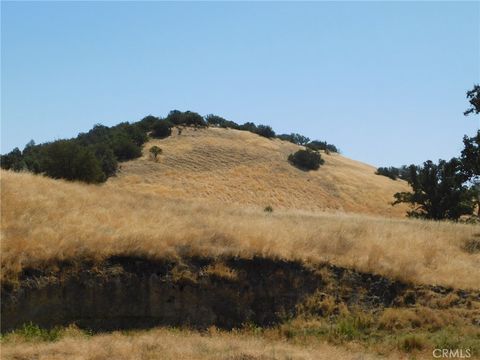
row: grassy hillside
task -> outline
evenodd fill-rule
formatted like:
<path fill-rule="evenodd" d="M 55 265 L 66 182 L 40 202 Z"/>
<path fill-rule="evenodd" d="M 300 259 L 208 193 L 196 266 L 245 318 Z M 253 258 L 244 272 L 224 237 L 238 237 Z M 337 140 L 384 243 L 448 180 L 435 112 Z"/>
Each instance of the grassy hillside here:
<path fill-rule="evenodd" d="M 478 226 L 388 218 L 340 213 L 335 214 L 297 210 L 276 210 L 272 213 L 263 212 L 263 208 L 223 205 L 190 199 L 185 195 L 180 199 L 168 199 L 155 192 L 157 181 L 150 185 L 146 176 L 144 183 L 127 182 L 129 168 L 118 179 L 102 186 L 60 181 L 24 173 L 1 172 L 2 209 L 2 278 L 13 280 L 25 268 L 54 268 L 57 261 L 70 260 L 79 262 L 87 260 L 101 260 L 109 256 L 118 254 L 141 256 L 148 258 L 174 258 L 196 255 L 218 257 L 223 255 L 247 257 L 258 256 L 314 262 L 328 261 L 335 264 L 416 282 L 478 288 L 480 276 L 480 253 L 470 254 L 463 249 L 465 242 L 478 237 Z M 146 169 L 146 159 L 128 165 Z M 175 179 L 171 181 L 181 185 L 182 178 Z M 319 176 L 299 173 L 298 177 Z M 165 180 L 159 188 L 169 187 Z M 379 181 L 390 181 L 379 176 Z M 271 146 L 284 146 L 273 142 Z M 163 165 L 152 163 L 151 167 Z M 338 161 L 349 161 L 339 157 Z"/>
<path fill-rule="evenodd" d="M 151 140 L 145 145 L 142 158 L 123 163 L 117 177 L 110 178 L 107 183 L 107 187 L 126 189 L 147 194 L 154 194 L 175 198 L 198 199 L 263 207 L 271 205 L 274 209 L 281 208 L 311 210 L 334 210 L 359 213 L 378 214 L 385 216 L 405 216 L 405 210 L 403 206 L 394 207 L 390 206 L 394 193 L 407 190 L 408 186 L 403 180 L 394 181 L 382 176 L 375 175 L 375 168 L 337 154 L 326 155 L 322 153 L 325 163 L 319 170 L 307 172 L 297 169 L 287 162 L 288 155 L 301 148 L 295 144 L 277 139 L 268 139 L 249 132 L 230 129 L 212 128 L 201 129 L 185 128 L 179 136 L 175 128 L 170 137 L 160 140 Z M 157 164 L 149 159 L 148 149 L 155 144 L 164 150 Z"/>
<path fill-rule="evenodd" d="M 258 265 L 260 259 L 274 264 L 270 281 L 277 285 L 288 278 L 288 297 L 281 291 L 282 299 L 290 299 L 317 275 L 321 285 L 297 298 L 295 316 L 270 327 L 244 326 L 231 332 L 219 331 L 214 328 L 202 332 L 157 328 L 152 330 L 92 335 L 74 327 L 43 330 L 31 325 L 2 337 L 2 358 L 15 359 L 76 357 L 80 359 L 116 357 L 131 359 L 141 356 L 154 359 L 160 352 L 165 358 L 192 359 L 216 358 L 223 359 L 307 358 L 377 358 L 374 354 L 403 359 L 408 352 L 419 358 L 431 358 L 432 348 L 456 346 L 478 352 L 480 335 L 475 322 L 479 315 L 478 292 L 480 277 L 480 252 L 468 249 L 468 244 L 478 244 L 480 233 L 478 225 L 403 219 L 405 208 L 390 206 L 393 193 L 407 189 L 406 183 L 375 175 L 375 168 L 335 154 L 322 154 L 325 162 L 318 171 L 303 172 L 286 162 L 288 155 L 300 147 L 277 139 L 267 139 L 249 132 L 214 128 L 200 129 L 186 128 L 163 140 L 151 140 L 144 146 L 142 158 L 123 163 L 117 176 L 100 185 L 63 181 L 23 172 L 1 171 L 1 270 L 3 305 L 22 299 L 32 300 L 25 310 L 53 314 L 43 310 L 74 288 L 69 279 L 77 278 L 82 295 L 86 284 L 99 282 L 91 308 L 97 309 L 102 301 L 110 306 L 110 298 L 100 296 L 102 288 L 133 281 L 139 288 L 126 302 L 118 287 L 115 294 L 125 307 L 134 307 L 151 297 L 151 293 L 136 299 L 141 289 L 153 289 L 155 282 L 138 284 L 152 276 L 149 272 L 129 272 L 129 266 L 148 269 L 158 281 L 168 281 L 168 289 L 178 287 L 174 304 L 187 304 L 178 312 L 197 311 L 196 298 L 188 295 L 206 293 L 225 301 L 220 289 L 231 289 L 233 295 L 255 283 L 267 284 L 266 269 L 233 266 L 236 260 Z M 275 266 L 288 263 L 277 260 L 295 261 L 301 265 L 297 273 L 287 267 L 281 273 Z M 386 307 L 369 301 L 388 297 L 392 288 L 399 290 Z M 149 158 L 149 148 L 155 145 L 163 149 L 157 163 Z M 154 292 L 166 303 L 158 309 L 168 308 L 168 300 L 159 284 Z M 20 316 L 4 307 L 1 319 Z M 379 279 L 368 274 L 350 273 L 346 268 L 382 275 Z M 259 290 L 242 298 L 247 303 L 263 292 Z M 174 264 L 164 275 L 162 261 Z M 194 265 L 196 259 L 209 262 L 208 266 Z M 111 261 L 128 257 L 124 266 Z M 79 317 L 87 304 L 82 296 Z M 72 301 L 60 300 L 59 310 Z M 440 285 L 468 290 L 452 290 L 432 285 Z M 233 302 L 232 308 L 240 307 L 246 304 Z M 273 212 L 263 211 L 266 206 L 273 206 Z M 44 287 L 49 296 L 39 295 Z M 182 290 L 185 284 L 193 291 Z"/>

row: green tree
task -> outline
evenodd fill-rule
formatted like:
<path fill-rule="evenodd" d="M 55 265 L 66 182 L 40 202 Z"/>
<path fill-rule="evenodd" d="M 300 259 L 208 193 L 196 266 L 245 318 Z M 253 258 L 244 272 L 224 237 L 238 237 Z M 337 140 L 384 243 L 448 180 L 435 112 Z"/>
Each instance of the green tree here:
<path fill-rule="evenodd" d="M 305 145 L 307 146 L 306 147 L 312 150 L 319 151 L 317 150 L 322 150 L 337 153 L 339 152 L 338 148 L 334 145 L 333 144 L 329 144 L 325 141 L 314 140 Z"/>
<path fill-rule="evenodd" d="M 142 152 L 140 146 L 136 145 L 133 141 L 123 134 L 119 134 L 113 138 L 110 144 L 114 153 L 116 157 L 119 161 L 124 161 L 133 159 L 141 156 Z"/>
<path fill-rule="evenodd" d="M 253 133 L 257 133 L 258 129 L 256 125 L 254 123 L 250 122 L 247 122 L 240 126 L 239 127 L 240 130 L 249 131 Z"/>
<path fill-rule="evenodd" d="M 101 166 L 102 171 L 107 178 L 114 175 L 116 173 L 118 166 L 118 162 L 116 157 L 112 149 L 105 143 L 100 143 L 91 146 L 91 149 Z"/>
<path fill-rule="evenodd" d="M 472 184 L 472 187 L 476 194 L 478 217 L 480 220 L 480 145 L 480 131 L 477 131 L 477 135 L 470 138 L 465 135 L 463 140 L 464 144 L 464 148 L 461 157 L 465 174 L 468 179 Z M 480 114 L 480 86 L 478 85 L 474 85 L 473 89 L 467 92 L 467 98 L 471 106 L 471 107 L 464 112 L 464 115 L 468 115 L 472 113 L 476 114 Z"/>
<path fill-rule="evenodd" d="M 202 116 L 195 112 L 190 111 L 182 112 L 178 110 L 171 110 L 166 119 L 175 125 L 185 125 L 190 126 L 201 127 L 206 126 L 206 122 Z"/>
<path fill-rule="evenodd" d="M 268 138 L 272 138 L 275 137 L 275 133 L 271 127 L 266 125 L 258 125 L 256 128 L 255 133 L 256 133 L 261 136 Z"/>
<path fill-rule="evenodd" d="M 23 160 L 22 152 L 16 147 L 9 153 L 5 155 L 2 155 L 0 161 L 1 167 L 4 169 L 10 170 L 17 171 L 23 170 L 26 166 L 25 162 Z"/>
<path fill-rule="evenodd" d="M 136 123 L 144 132 L 148 132 L 152 130 L 153 126 L 156 122 L 161 120 L 161 119 L 152 115 L 148 115 L 140 120 L 140 121 Z"/>
<path fill-rule="evenodd" d="M 385 176 L 393 180 L 395 180 L 399 177 L 400 173 L 400 171 L 398 168 L 394 167 L 379 167 L 376 172 L 377 175 L 380 175 Z"/>
<path fill-rule="evenodd" d="M 159 120 L 154 123 L 152 127 L 152 131 L 151 135 L 156 138 L 165 138 L 171 135 L 171 130 L 172 124 L 169 122 L 165 120 Z"/>
<path fill-rule="evenodd" d="M 393 205 L 404 203 L 410 204 L 413 209 L 407 212 L 407 216 L 412 217 L 437 220 L 449 219 L 452 220 L 457 220 L 463 215 L 468 215 L 472 214 L 474 208 L 473 195 L 472 190 L 464 184 L 465 180 L 462 170 L 462 165 L 460 160 L 453 157 L 450 161 L 440 160 L 438 164 L 428 161 L 424 162 L 423 166 L 411 166 L 408 182 L 412 188 L 412 192 L 399 192 L 394 195 L 395 199 Z"/>
<path fill-rule="evenodd" d="M 60 178 L 70 180 L 78 180 L 90 183 L 97 183 L 106 180 L 106 176 L 101 169 L 101 164 L 90 149 L 81 146 L 70 140 L 60 140 L 49 144 L 44 148 L 45 154 L 43 167 L 47 176 L 54 178 Z"/>
<path fill-rule="evenodd" d="M 225 118 L 212 114 L 210 114 L 205 117 L 205 121 L 206 121 L 208 125 L 214 126 L 218 126 L 220 127 L 225 124 L 228 123 L 228 120 L 224 119 Z"/>
<path fill-rule="evenodd" d="M 291 142 L 295 144 L 304 146 L 308 144 L 310 142 L 309 138 L 297 133 L 292 133 L 290 134 L 283 134 L 277 135 L 277 139 L 278 138 L 282 140 Z"/>
<path fill-rule="evenodd" d="M 477 210 L 477 215 L 480 220 L 480 130 L 478 130 L 476 136 L 471 137 L 465 136 L 463 140 L 464 146 L 461 155 L 462 169 L 464 176 L 464 180 L 471 185 L 472 190 L 475 194 Z"/>
<path fill-rule="evenodd" d="M 464 115 L 468 115 L 472 113 L 476 114 L 480 113 L 480 85 L 476 84 L 474 86 L 472 90 L 467 91 L 467 99 L 468 99 L 471 106 L 471 107 L 464 112 Z"/>

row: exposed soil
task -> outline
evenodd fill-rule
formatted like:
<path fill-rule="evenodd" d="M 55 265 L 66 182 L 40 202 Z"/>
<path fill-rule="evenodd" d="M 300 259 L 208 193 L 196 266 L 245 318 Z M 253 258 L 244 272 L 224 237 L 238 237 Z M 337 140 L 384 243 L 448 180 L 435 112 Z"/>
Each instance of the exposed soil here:
<path fill-rule="evenodd" d="M 468 308 L 470 303 L 480 301 L 480 292 L 446 288 L 437 286 L 423 286 L 407 284 L 384 277 L 323 264 L 313 267 L 306 267 L 300 263 L 260 258 L 247 259 L 231 258 L 227 259 L 191 258 L 180 261 L 162 260 L 150 260 L 128 257 L 113 257 L 102 263 L 59 263 L 50 271 L 24 270 L 18 286 L 3 284 L 1 296 L 1 332 L 9 331 L 29 322 L 48 328 L 74 323 L 79 327 L 97 330 L 144 328 L 162 325 L 204 328 L 212 325 L 228 329 L 241 326 L 246 323 L 269 326 L 296 314 L 301 304 L 314 293 L 332 297 L 338 303 L 373 311 L 393 306 L 403 307 L 417 304 Z"/>

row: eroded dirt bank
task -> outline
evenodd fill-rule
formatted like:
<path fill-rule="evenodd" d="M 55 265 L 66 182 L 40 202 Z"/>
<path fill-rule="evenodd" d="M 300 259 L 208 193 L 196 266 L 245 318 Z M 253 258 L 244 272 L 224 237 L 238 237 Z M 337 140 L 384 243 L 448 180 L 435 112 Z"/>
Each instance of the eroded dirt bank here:
<path fill-rule="evenodd" d="M 16 286 L 3 285 L 1 297 L 1 327 L 3 332 L 14 329 L 28 322 L 32 322 L 46 328 L 74 323 L 81 327 L 97 330 L 144 328 L 162 325 L 204 328 L 213 325 L 224 328 L 239 327 L 246 323 L 268 326 L 296 314 L 301 306 L 314 297 L 318 301 L 329 296 L 335 303 L 358 307 L 373 311 L 392 306 L 402 307 L 417 304 L 468 308 L 470 303 L 480 301 L 480 293 L 432 286 L 415 286 L 375 275 L 362 273 L 325 264 L 314 267 L 306 267 L 299 263 L 260 258 L 246 259 L 231 258 L 227 259 L 191 258 L 180 261 L 157 261 L 128 257 L 113 257 L 100 264 L 88 263 L 79 264 L 66 263 L 58 264 L 50 271 L 25 270 Z M 480 319 L 471 319 L 480 323 Z"/>

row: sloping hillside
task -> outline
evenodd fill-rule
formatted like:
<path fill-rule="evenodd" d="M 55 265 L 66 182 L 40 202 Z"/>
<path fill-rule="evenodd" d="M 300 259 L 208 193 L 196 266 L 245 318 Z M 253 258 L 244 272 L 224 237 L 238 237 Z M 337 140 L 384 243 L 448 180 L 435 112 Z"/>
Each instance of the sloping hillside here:
<path fill-rule="evenodd" d="M 123 163 L 117 177 L 109 179 L 107 186 L 132 190 L 150 194 L 154 193 L 176 198 L 195 198 L 263 207 L 270 205 L 274 208 L 288 208 L 310 210 L 335 210 L 360 213 L 379 214 L 389 216 L 405 216 L 405 206 L 392 207 L 393 193 L 408 190 L 408 185 L 400 180 L 394 181 L 384 177 L 375 175 L 375 168 L 337 154 L 322 155 L 326 163 L 317 171 L 306 172 L 291 166 L 287 160 L 289 154 L 299 149 L 297 145 L 277 139 L 268 139 L 246 131 L 215 128 L 200 129 L 186 128 L 179 134 L 176 128 L 170 137 L 160 140 L 152 140 L 145 145 L 142 158 Z M 148 149 L 154 145 L 158 146 L 164 150 L 157 163 L 150 159 Z"/>
<path fill-rule="evenodd" d="M 480 272 L 478 265 L 480 254 L 470 254 L 463 249 L 465 241 L 478 237 L 478 227 L 470 225 L 402 219 L 390 219 L 365 215 L 333 214 L 292 210 L 278 210 L 268 214 L 261 208 L 247 208 L 237 205 L 219 207 L 208 202 L 189 199 L 169 199 L 159 195 L 138 193 L 135 188 L 119 191 L 111 185 L 89 185 L 56 180 L 34 175 L 1 171 L 2 203 L 1 246 L 3 279 L 15 279 L 26 269 L 56 268 L 58 262 L 102 261 L 112 256 L 129 256 L 158 259 L 197 256 L 219 258 L 233 256 L 248 258 L 256 256 L 313 263 L 324 262 L 419 283 L 439 284 L 457 287 L 478 287 Z"/>

